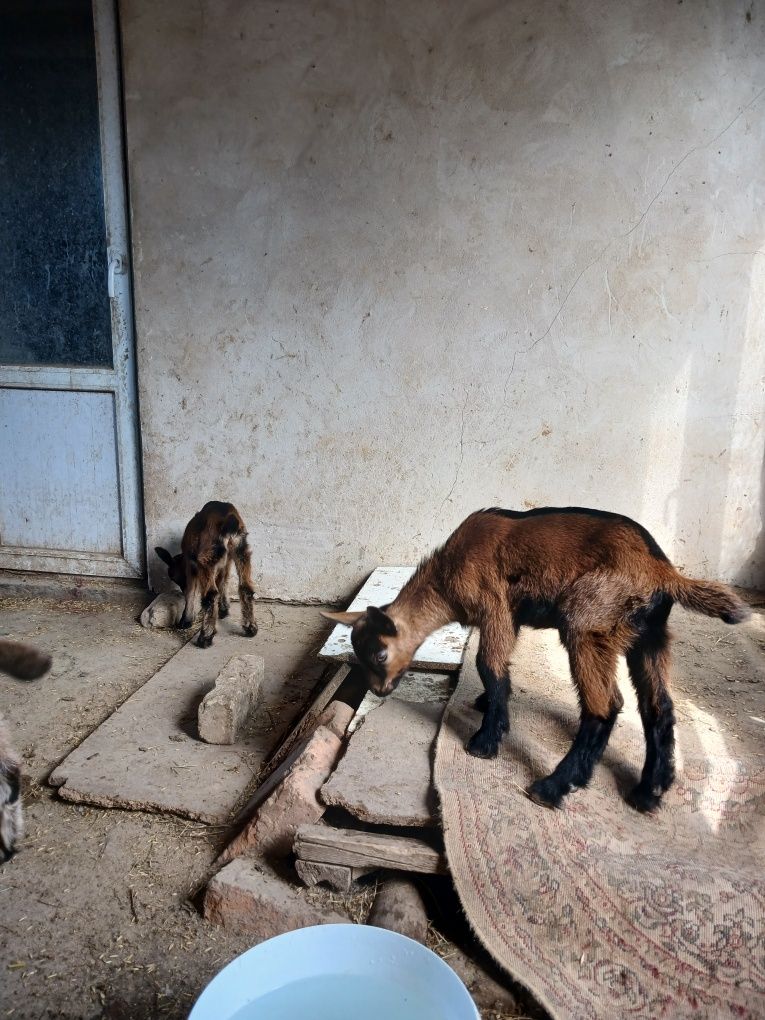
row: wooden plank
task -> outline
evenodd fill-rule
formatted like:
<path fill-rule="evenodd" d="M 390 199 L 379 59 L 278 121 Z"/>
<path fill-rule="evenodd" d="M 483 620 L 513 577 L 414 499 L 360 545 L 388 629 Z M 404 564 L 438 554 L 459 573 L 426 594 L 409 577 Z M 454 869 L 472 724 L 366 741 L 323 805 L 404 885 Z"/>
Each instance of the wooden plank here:
<path fill-rule="evenodd" d="M 457 671 L 461 664 L 470 630 L 454 622 L 431 634 L 416 651 L 410 667 L 417 670 Z M 370 576 L 349 606 L 349 611 L 366 609 L 370 605 L 381 606 L 391 602 L 414 572 L 415 567 L 378 567 Z M 356 662 L 350 640 L 350 628 L 339 624 L 335 627 L 319 653 L 319 657 L 333 661 Z"/>
<path fill-rule="evenodd" d="M 350 892 L 355 881 L 377 869 L 373 868 L 353 868 L 343 865 L 324 864 L 316 862 L 309 862 L 298 859 L 295 863 L 296 872 L 306 886 L 312 887 L 324 882 L 337 891 L 342 892 Z"/>
<path fill-rule="evenodd" d="M 293 753 L 297 745 L 303 741 L 350 672 L 351 666 L 343 665 L 330 677 L 311 703 L 305 713 L 270 757 L 265 764 L 261 776 L 266 778 L 289 757 L 294 757 Z"/>
<path fill-rule="evenodd" d="M 354 868 L 384 868 L 428 874 L 442 874 L 448 871 L 445 856 L 425 842 L 414 838 L 388 835 L 355 830 L 340 829 L 324 825 L 306 825 L 298 829 L 294 845 L 295 852 L 301 860 L 317 863 L 343 865 Z"/>

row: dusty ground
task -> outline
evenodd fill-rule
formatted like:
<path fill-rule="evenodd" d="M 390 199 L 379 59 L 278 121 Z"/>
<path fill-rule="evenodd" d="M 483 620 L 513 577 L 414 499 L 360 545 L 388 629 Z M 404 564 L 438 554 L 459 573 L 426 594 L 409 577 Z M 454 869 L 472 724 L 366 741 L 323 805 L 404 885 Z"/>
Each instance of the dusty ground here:
<path fill-rule="evenodd" d="M 23 752 L 29 782 L 25 797 L 28 835 L 22 852 L 0 871 L 0 1017 L 122 1018 L 185 1017 L 193 1000 L 217 970 L 251 943 L 247 936 L 228 936 L 201 920 L 194 900 L 223 841 L 222 831 L 164 816 L 94 809 L 61 802 L 44 783 L 49 772 L 74 746 L 174 653 L 182 642 L 174 632 L 146 632 L 135 621 L 145 601 L 104 603 L 0 597 L 0 635 L 30 640 L 55 655 L 51 678 L 26 686 L 0 676 L 0 701 L 17 745 Z M 735 632 L 715 622 L 682 614 L 677 653 L 677 706 L 679 719 L 699 730 L 723 730 L 729 751 L 740 741 L 750 753 L 765 754 L 765 619 L 760 611 L 753 622 Z M 261 629 L 252 649 L 267 654 L 268 643 L 290 641 L 312 654 L 326 628 L 317 620 L 315 627 L 306 623 L 305 610 L 271 604 L 259 610 Z M 368 892 L 355 905 L 360 916 L 368 906 Z"/>
<path fill-rule="evenodd" d="M 27 835 L 22 852 L 0 871 L 0 1017 L 183 1017 L 203 986 L 223 964 L 250 945 L 248 937 L 229 938 L 203 922 L 191 901 L 224 840 L 222 831 L 164 816 L 94 809 L 63 803 L 44 783 L 51 769 L 119 704 L 150 677 L 182 644 L 176 632 L 147 632 L 135 622 L 147 599 L 112 604 L 0 597 L 0 635 L 31 641 L 54 654 L 52 675 L 37 684 L 22 685 L 0 676 L 0 700 L 16 745 L 22 751 L 29 782 L 25 796 Z M 315 612 L 277 605 L 259 606 L 260 631 L 251 648 L 264 655 L 273 641 L 289 642 L 311 654 L 326 626 Z"/>

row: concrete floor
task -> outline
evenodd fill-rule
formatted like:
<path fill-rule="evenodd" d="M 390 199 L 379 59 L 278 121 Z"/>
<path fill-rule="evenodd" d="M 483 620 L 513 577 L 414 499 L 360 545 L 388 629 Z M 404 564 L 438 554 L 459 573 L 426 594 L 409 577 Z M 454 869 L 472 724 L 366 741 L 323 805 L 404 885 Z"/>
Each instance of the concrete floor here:
<path fill-rule="evenodd" d="M 27 837 L 21 852 L 0 873 L 0 1017 L 125 1018 L 184 1017 L 205 983 L 231 958 L 250 946 L 250 937 L 224 934 L 201 920 L 194 901 L 225 838 L 223 830 L 166 816 L 77 806 L 60 801 L 44 780 L 61 759 L 163 664 L 182 645 L 178 633 L 145 631 L 135 622 L 147 598 L 123 595 L 117 601 L 63 598 L 0 597 L 0 635 L 33 642 L 55 656 L 50 677 L 25 686 L 0 675 L 0 703 L 25 764 Z M 676 610 L 672 620 L 677 631 L 675 692 L 679 720 L 699 733 L 718 728 L 731 751 L 738 746 L 749 754 L 765 754 L 765 617 L 760 609 L 750 624 L 735 629 Z M 269 659 L 269 649 L 291 647 L 296 661 L 313 661 L 328 628 L 316 608 L 267 603 L 258 608 L 260 631 L 252 647 Z"/>
<path fill-rule="evenodd" d="M 16 746 L 23 754 L 27 788 L 24 795 L 27 836 L 20 853 L 0 873 L 0 1017 L 122 1018 L 183 1017 L 204 985 L 222 965 L 250 945 L 251 938 L 227 936 L 203 922 L 192 902 L 225 839 L 223 830 L 166 816 L 74 806 L 60 800 L 44 780 L 58 762 L 177 651 L 183 641 L 175 631 L 146 631 L 135 621 L 148 598 L 122 599 L 114 603 L 72 599 L 0 598 L 0 635 L 30 641 L 54 655 L 54 669 L 46 679 L 26 686 L 0 676 L 0 701 Z M 291 646 L 297 660 L 313 661 L 328 626 L 315 608 L 269 604 L 258 607 L 259 632 L 251 648 L 269 660 L 269 648 Z"/>

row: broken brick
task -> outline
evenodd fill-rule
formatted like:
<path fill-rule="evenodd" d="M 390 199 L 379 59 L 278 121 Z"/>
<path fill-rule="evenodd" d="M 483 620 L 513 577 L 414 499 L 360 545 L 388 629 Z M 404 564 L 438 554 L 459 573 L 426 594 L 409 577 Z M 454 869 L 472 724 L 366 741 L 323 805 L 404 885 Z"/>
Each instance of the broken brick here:
<path fill-rule="evenodd" d="M 291 853 L 296 831 L 301 825 L 317 823 L 325 811 L 325 806 L 319 802 L 317 794 L 331 772 L 342 747 L 342 742 L 338 736 L 324 726 L 320 726 L 311 735 L 282 782 L 262 804 L 252 819 L 226 849 L 220 859 L 225 862 L 253 850 L 266 857 L 283 857 Z"/>
<path fill-rule="evenodd" d="M 348 917 L 333 910 L 324 910 L 308 901 L 305 890 L 294 887 L 269 870 L 264 865 L 249 858 L 239 858 L 225 866 L 210 882 L 205 893 L 203 911 L 206 919 L 231 931 L 252 933 L 261 941 L 292 930 L 323 923 L 348 923 Z"/>
<path fill-rule="evenodd" d="M 342 738 L 345 734 L 349 724 L 355 713 L 353 708 L 349 705 L 341 701 L 332 701 L 323 711 L 319 716 L 317 720 L 317 726 L 325 726 L 338 736 Z"/>

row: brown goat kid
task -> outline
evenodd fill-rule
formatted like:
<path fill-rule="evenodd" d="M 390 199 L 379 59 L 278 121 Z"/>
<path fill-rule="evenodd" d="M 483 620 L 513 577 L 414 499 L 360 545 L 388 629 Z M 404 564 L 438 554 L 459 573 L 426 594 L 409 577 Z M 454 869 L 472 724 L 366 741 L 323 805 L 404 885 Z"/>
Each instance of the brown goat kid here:
<path fill-rule="evenodd" d="M 167 564 L 169 577 L 180 587 L 186 598 L 185 609 L 179 626 L 183 628 L 191 627 L 201 607 L 203 611 L 202 625 L 196 643 L 201 648 L 210 647 L 216 632 L 218 617 L 226 618 L 230 608 L 226 589 L 232 561 L 237 571 L 244 634 L 253 637 L 258 630 L 254 615 L 254 590 L 251 573 L 251 562 L 246 527 L 240 514 L 232 504 L 211 500 L 195 515 L 184 530 L 180 555 L 172 556 L 165 548 L 155 547 L 156 554 Z"/>
<path fill-rule="evenodd" d="M 352 626 L 352 646 L 366 673 L 369 688 L 382 697 L 393 691 L 424 638 L 452 620 L 481 629 L 477 665 L 485 691 L 475 703 L 484 716 L 480 727 L 467 744 L 469 754 L 487 758 L 496 757 L 503 734 L 508 730 L 509 662 L 520 627 L 556 628 L 567 651 L 581 709 L 580 726 L 571 748 L 549 777 L 534 781 L 529 792 L 535 801 L 555 808 L 573 788 L 586 786 L 606 746 L 623 701 L 616 680 L 617 655 L 625 655 L 637 698 L 646 740 L 646 757 L 641 779 L 626 799 L 636 810 L 655 809 L 674 779 L 674 708 L 669 692 L 670 642 L 667 621 L 674 603 L 732 624 L 746 619 L 750 608 L 723 584 L 689 579 L 675 569 L 646 529 L 630 519 L 616 514 L 579 508 L 543 508 L 522 512 L 494 508 L 471 514 L 437 551 L 424 560 L 391 605 L 359 612 L 324 613 L 328 619 Z"/>

